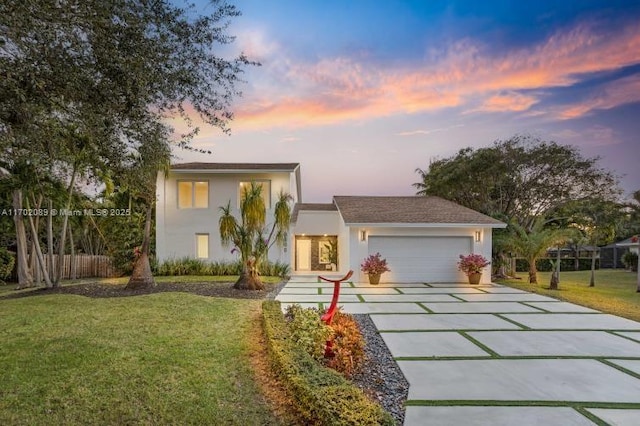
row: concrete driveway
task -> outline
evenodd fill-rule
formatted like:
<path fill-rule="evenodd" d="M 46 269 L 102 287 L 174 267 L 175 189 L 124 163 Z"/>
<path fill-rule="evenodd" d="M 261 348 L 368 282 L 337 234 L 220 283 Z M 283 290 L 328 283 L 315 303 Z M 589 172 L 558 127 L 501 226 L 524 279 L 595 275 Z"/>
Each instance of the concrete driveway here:
<path fill-rule="evenodd" d="M 499 285 L 437 284 L 381 284 L 373 287 L 367 283 L 343 282 L 339 303 L 346 312 L 369 314 L 404 374 L 410 385 L 404 425 L 519 425 L 609 425 L 640 426 L 640 323 L 551 298 Z M 326 308 L 331 300 L 332 284 L 318 283 L 314 276 L 292 278 L 276 297 L 285 306 L 291 303 Z"/>

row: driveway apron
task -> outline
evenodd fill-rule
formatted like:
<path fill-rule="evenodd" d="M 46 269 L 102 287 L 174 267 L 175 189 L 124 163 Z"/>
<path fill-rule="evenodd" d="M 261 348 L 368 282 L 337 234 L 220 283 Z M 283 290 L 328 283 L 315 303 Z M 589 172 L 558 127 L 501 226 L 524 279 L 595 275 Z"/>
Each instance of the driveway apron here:
<path fill-rule="evenodd" d="M 566 302 L 496 284 L 475 285 L 439 283 L 386 284 L 374 285 L 346 281 L 342 284 L 339 305 L 348 313 L 369 314 L 410 385 L 404 425 L 519 425 L 605 425 L 640 426 L 640 323 Z M 332 294 L 333 284 L 317 282 L 316 276 L 292 277 L 276 298 L 284 308 L 293 302 L 306 307 L 328 307 Z"/>

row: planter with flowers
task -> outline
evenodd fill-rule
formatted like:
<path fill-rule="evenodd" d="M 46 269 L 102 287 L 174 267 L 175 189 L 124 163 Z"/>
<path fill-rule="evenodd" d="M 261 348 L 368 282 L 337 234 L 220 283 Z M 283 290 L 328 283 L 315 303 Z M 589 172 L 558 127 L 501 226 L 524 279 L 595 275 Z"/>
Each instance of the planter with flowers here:
<path fill-rule="evenodd" d="M 379 284 L 381 274 L 385 272 L 389 272 L 390 270 L 387 265 L 387 261 L 381 257 L 381 253 L 377 253 L 374 255 L 369 255 L 364 261 L 361 265 L 361 271 L 366 273 L 369 278 L 369 283 L 373 285 Z"/>
<path fill-rule="evenodd" d="M 465 273 L 468 277 L 470 284 L 479 284 L 481 277 L 483 268 L 489 265 L 491 263 L 481 255 L 477 254 L 470 254 L 468 255 L 459 255 L 460 259 L 457 264 L 459 270 Z"/>

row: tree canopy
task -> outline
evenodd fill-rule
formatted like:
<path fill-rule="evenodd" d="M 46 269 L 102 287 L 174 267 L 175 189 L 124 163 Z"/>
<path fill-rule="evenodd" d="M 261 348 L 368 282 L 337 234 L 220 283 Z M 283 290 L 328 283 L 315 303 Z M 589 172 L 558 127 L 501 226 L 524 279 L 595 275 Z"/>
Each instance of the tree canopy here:
<path fill-rule="evenodd" d="M 599 167 L 597 158 L 584 158 L 577 148 L 543 140 L 530 136 L 515 136 L 507 140 L 498 140 L 492 146 L 483 148 L 464 148 L 452 157 L 433 161 L 427 169 L 416 169 L 421 181 L 414 184 L 419 195 L 432 195 L 439 196 L 505 221 L 514 221 L 528 230 L 533 228 L 536 218 L 546 215 L 570 202 L 591 198 L 616 199 L 619 194 L 617 179 L 613 174 Z"/>
<path fill-rule="evenodd" d="M 191 148 L 190 139 L 199 131 L 191 122 L 191 114 L 197 114 L 203 122 L 227 132 L 232 118 L 231 101 L 241 93 L 237 88 L 244 67 L 253 64 L 242 54 L 223 57 L 221 48 L 234 40 L 227 32 L 231 20 L 240 14 L 236 8 L 223 0 L 212 0 L 208 15 L 197 14 L 192 6 L 179 7 L 167 0 L 64 0 L 53 2 L 46 0 L 34 0 L 22 2 L 0 2 L 0 163 L 12 176 L 3 185 L 14 194 L 13 207 L 19 209 L 24 201 L 34 203 L 39 198 L 50 203 L 54 194 L 42 183 L 46 180 L 60 182 L 68 191 L 58 208 L 66 206 L 79 180 L 126 186 L 152 202 L 154 180 L 149 179 L 168 158 L 172 141 L 183 148 Z M 179 117 L 191 126 L 184 134 L 175 136 L 166 121 L 167 117 Z M 21 219 L 16 219 L 17 245 L 24 247 L 27 242 Z M 60 253 L 64 252 L 66 217 L 58 242 Z M 19 248 L 17 258 L 24 260 L 26 251 Z M 130 180 L 130 168 L 139 178 Z M 149 188 L 142 190 L 137 182 L 142 182 Z"/>

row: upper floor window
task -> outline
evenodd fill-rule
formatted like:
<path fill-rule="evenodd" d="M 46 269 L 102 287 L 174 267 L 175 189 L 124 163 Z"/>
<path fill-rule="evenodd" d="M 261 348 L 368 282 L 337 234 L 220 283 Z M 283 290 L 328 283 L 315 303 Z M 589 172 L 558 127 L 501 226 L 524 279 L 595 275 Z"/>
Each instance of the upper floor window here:
<path fill-rule="evenodd" d="M 178 183 L 178 207 L 182 209 L 195 208 L 208 208 L 209 202 L 209 185 L 208 181 L 192 181 L 180 180 Z"/>
<path fill-rule="evenodd" d="M 265 207 L 268 210 L 271 206 L 271 185 L 269 180 L 259 180 L 255 181 L 250 181 L 240 182 L 239 187 L 239 197 L 238 204 L 240 205 L 245 196 L 246 191 L 250 189 L 252 182 L 257 185 L 261 187 L 261 194 L 264 201 Z"/>

